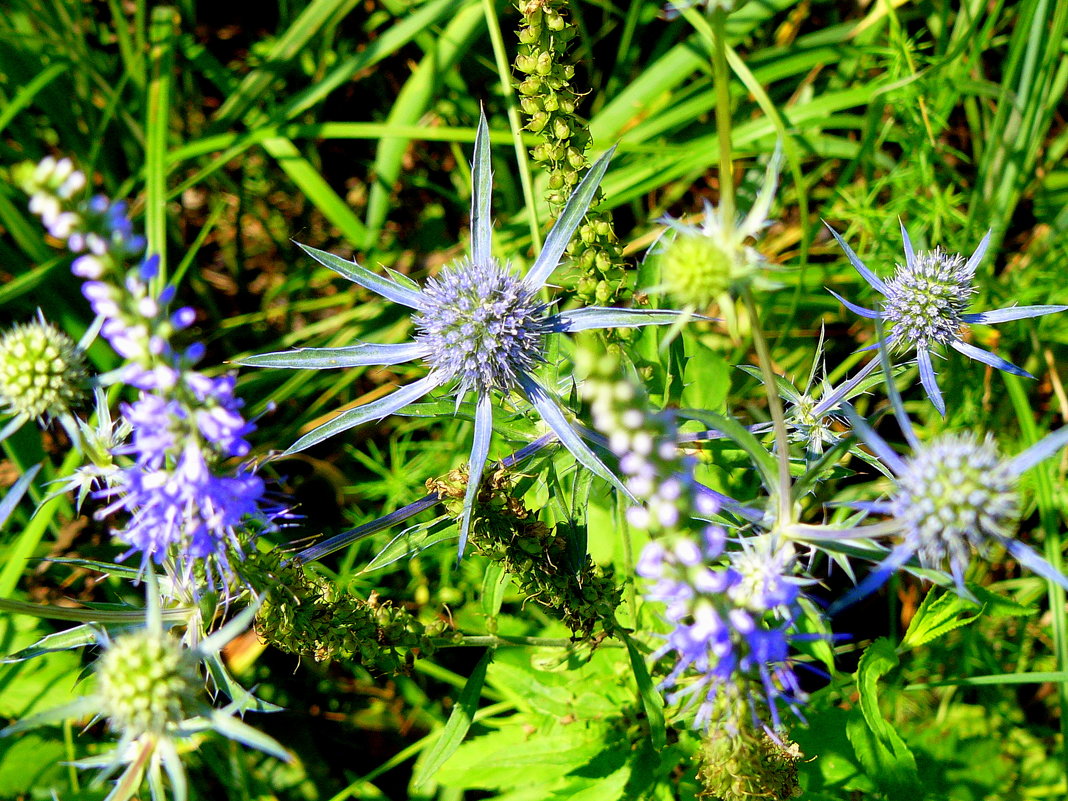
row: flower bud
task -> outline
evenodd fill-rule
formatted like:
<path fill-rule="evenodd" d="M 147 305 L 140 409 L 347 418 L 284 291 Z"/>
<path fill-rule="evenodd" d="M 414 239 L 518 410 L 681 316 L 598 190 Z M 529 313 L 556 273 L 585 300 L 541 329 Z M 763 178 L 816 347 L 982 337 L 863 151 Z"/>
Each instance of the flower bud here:
<path fill-rule="evenodd" d="M 61 415 L 67 412 L 84 398 L 87 390 L 88 378 L 84 354 L 66 334 L 42 319 L 16 326 L 0 340 L 0 399 L 5 402 L 11 412 L 31 418 L 41 418 Z"/>
<path fill-rule="evenodd" d="M 98 663 L 97 672 L 102 708 L 113 729 L 133 737 L 146 733 L 161 734 L 169 727 L 185 719 L 197 688 L 196 662 L 189 651 L 170 635 L 146 629 L 123 635 L 115 639 Z"/>

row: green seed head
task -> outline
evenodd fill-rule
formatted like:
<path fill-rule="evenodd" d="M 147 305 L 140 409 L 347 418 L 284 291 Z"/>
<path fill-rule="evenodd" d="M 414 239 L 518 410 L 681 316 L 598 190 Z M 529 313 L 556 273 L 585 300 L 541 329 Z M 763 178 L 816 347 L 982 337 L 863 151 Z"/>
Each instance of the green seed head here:
<path fill-rule="evenodd" d="M 756 251 L 735 240 L 732 232 L 714 225 L 701 229 L 679 223 L 673 223 L 676 233 L 672 241 L 663 247 L 660 254 L 664 287 L 677 303 L 702 308 L 739 289 L 754 278 L 760 258 Z"/>
<path fill-rule="evenodd" d="M 115 639 L 98 663 L 97 673 L 102 709 L 113 728 L 132 738 L 145 733 L 161 734 L 170 726 L 183 720 L 196 692 L 198 681 L 195 658 L 177 640 L 167 634 L 146 629 L 123 635 Z"/>
<path fill-rule="evenodd" d="M 52 325 L 41 320 L 16 326 L 0 339 L 0 398 L 8 407 L 11 412 L 33 418 L 53 417 L 66 413 L 87 395 L 88 377 L 84 354 L 68 336 Z"/>

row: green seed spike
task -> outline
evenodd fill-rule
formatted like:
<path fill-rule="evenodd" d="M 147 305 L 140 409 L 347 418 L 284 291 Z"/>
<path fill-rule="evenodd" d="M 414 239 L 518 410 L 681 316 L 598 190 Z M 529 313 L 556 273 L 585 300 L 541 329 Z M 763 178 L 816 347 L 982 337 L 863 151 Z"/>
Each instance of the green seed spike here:
<path fill-rule="evenodd" d="M 586 152 L 590 144 L 589 127 L 574 114 L 580 98 L 571 83 L 575 72 L 573 59 L 568 52 L 570 43 L 579 32 L 566 15 L 567 3 L 562 0 L 521 0 L 518 7 L 524 21 L 517 33 L 520 48 L 514 65 L 519 77 L 517 84 L 521 109 L 528 119 L 525 128 L 544 140 L 531 149 L 531 157 L 548 175 L 545 198 L 554 217 L 558 215 L 589 165 Z M 616 238 L 610 214 L 591 211 L 567 252 L 580 274 L 576 293 L 586 303 L 617 306 L 627 293 L 621 249 Z"/>

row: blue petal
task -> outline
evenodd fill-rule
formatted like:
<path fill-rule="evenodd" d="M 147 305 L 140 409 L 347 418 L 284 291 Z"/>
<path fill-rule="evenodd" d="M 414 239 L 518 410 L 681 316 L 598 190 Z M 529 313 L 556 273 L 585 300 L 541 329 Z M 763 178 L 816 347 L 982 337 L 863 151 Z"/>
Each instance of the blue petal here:
<path fill-rule="evenodd" d="M 944 417 L 946 409 L 944 401 L 937 382 L 937 377 L 931 359 L 929 350 L 917 348 L 917 361 L 919 368 L 921 383 L 936 410 Z"/>
<path fill-rule="evenodd" d="M 885 296 L 889 294 L 885 283 L 869 270 L 850 247 L 845 242 L 831 226 L 824 221 L 825 225 L 842 248 L 850 262 L 858 272 L 867 282 L 871 286 Z"/>
<path fill-rule="evenodd" d="M 844 305 L 856 314 L 869 319 L 881 319 L 883 314 L 852 303 L 828 288 L 827 290 Z"/>
<path fill-rule="evenodd" d="M 988 247 L 992 233 L 992 229 L 988 231 L 979 244 L 965 265 L 964 270 L 969 274 L 974 275 L 976 269 L 983 258 Z"/>
<path fill-rule="evenodd" d="M 814 417 L 821 417 L 835 409 L 841 400 L 847 399 L 851 392 L 865 380 L 868 376 L 879 364 L 879 360 L 873 358 L 856 375 L 820 399 L 811 413 Z"/>
<path fill-rule="evenodd" d="M 288 351 L 259 354 L 235 360 L 237 364 L 247 366 L 298 369 L 328 369 L 372 365 L 395 365 L 428 355 L 428 348 L 424 343 L 410 342 L 399 344 L 386 344 L 364 343 L 352 346 L 333 348 L 305 348 Z"/>
<path fill-rule="evenodd" d="M 521 373 L 518 380 L 527 398 L 577 461 L 596 475 L 610 483 L 634 503 L 638 502 L 617 476 L 612 473 L 584 442 L 566 418 L 556 399 L 533 379 Z"/>
<path fill-rule="evenodd" d="M 474 146 L 474 157 L 472 165 L 471 232 L 472 260 L 477 264 L 483 264 L 489 261 L 491 254 L 491 210 L 492 178 L 488 126 L 484 110 L 480 109 L 480 116 Z M 461 553 L 463 545 L 461 541 Z"/>
<path fill-rule="evenodd" d="M 550 326 L 550 330 L 556 332 L 573 332 L 601 328 L 621 328 L 669 324 L 684 316 L 699 319 L 710 319 L 703 316 L 676 310 L 651 310 L 622 308 L 586 307 L 573 310 L 560 312 L 549 317 L 546 321 Z"/>
<path fill-rule="evenodd" d="M 1037 305 L 1035 306 L 1018 306 L 984 312 L 963 315 L 963 319 L 966 323 L 977 324 L 993 324 L 1035 317 L 1064 311 L 1068 310 L 1068 306 L 1060 305 Z"/>
<path fill-rule="evenodd" d="M 421 292 L 404 287 L 391 280 L 378 275 L 359 265 L 330 253 L 299 243 L 295 243 L 315 260 L 347 279 L 381 295 L 390 301 L 419 310 L 425 309 L 425 299 Z"/>
<path fill-rule="evenodd" d="M 1068 443 L 1068 426 L 1065 426 L 1049 434 L 1037 443 L 1033 445 L 1010 461 L 1008 467 L 1017 475 L 1021 474 L 1057 452 Z"/>
<path fill-rule="evenodd" d="M 913 556 L 910 548 L 900 545 L 894 549 L 886 559 L 882 562 L 858 585 L 844 597 L 833 604 L 828 610 L 828 615 L 832 616 L 875 591 L 881 586 Z"/>
<path fill-rule="evenodd" d="M 468 478 L 461 520 L 459 545 L 457 559 L 461 559 L 468 539 L 473 508 L 477 496 L 489 450 L 492 434 L 492 411 L 491 396 L 488 391 L 479 396 L 475 412 L 473 444 L 469 459 Z"/>
<path fill-rule="evenodd" d="M 1054 568 L 1048 561 L 1027 545 L 1013 538 L 998 538 L 1009 553 L 1023 566 L 1032 572 L 1068 590 L 1068 578 Z"/>
<path fill-rule="evenodd" d="M 441 499 L 435 492 L 384 516 L 315 544 L 297 553 L 295 559 L 302 564 L 318 560 L 347 547 L 352 543 L 404 521 L 440 503 Z"/>
<path fill-rule="evenodd" d="M 558 266 L 572 236 L 592 203 L 615 149 L 614 146 L 594 163 L 574 191 L 557 221 L 547 236 L 540 253 L 524 280 L 529 287 L 536 288 L 542 287 Z"/>
<path fill-rule="evenodd" d="M 393 413 L 408 404 L 418 400 L 441 384 L 440 377 L 432 373 L 420 380 L 403 387 L 381 399 L 355 408 L 342 413 L 302 437 L 286 450 L 283 455 L 289 455 L 301 451 L 330 437 L 369 421 L 380 419 Z"/>
<path fill-rule="evenodd" d="M 882 345 L 879 349 L 879 361 L 882 367 L 888 395 L 895 416 L 911 448 L 915 450 L 920 447 L 920 443 L 916 435 L 911 422 L 904 408 L 901 396 L 894 380 L 894 376 L 888 348 Z M 877 334 L 882 335 L 882 327 L 880 323 Z"/>
<path fill-rule="evenodd" d="M 41 468 L 41 463 L 33 466 L 20 476 L 18 480 L 7 491 L 0 503 L 0 530 L 5 525 L 8 519 L 29 488 L 34 479 Z"/>
<path fill-rule="evenodd" d="M 903 221 L 899 217 L 899 223 L 903 241 L 903 245 L 906 257 L 906 262 L 909 267 L 913 267 L 915 260 L 915 252 Z"/>
<path fill-rule="evenodd" d="M 1013 375 L 1030 378 L 1035 378 L 1030 373 L 1010 363 L 993 353 L 976 347 L 961 340 L 954 340 L 949 343 L 951 347 L 966 356 L 980 362 Z"/>
<path fill-rule="evenodd" d="M 855 410 L 851 404 L 843 402 L 840 407 L 850 422 L 855 432 L 889 468 L 900 476 L 905 469 L 905 463 L 899 455 L 893 451 L 885 441 Z"/>

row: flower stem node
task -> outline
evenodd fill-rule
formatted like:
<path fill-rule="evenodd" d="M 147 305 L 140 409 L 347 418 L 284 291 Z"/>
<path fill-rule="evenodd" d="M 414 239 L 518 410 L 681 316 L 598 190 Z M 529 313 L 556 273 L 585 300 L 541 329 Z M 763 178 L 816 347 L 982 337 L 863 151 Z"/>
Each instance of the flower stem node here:
<path fill-rule="evenodd" d="M 168 728 L 179 723 L 186 718 L 198 688 L 196 660 L 180 642 L 165 632 L 146 629 L 122 635 L 114 640 L 99 661 L 97 671 L 102 710 L 109 720 L 111 727 L 129 738 L 136 738 L 144 734 L 162 735 Z"/>
<path fill-rule="evenodd" d="M 69 337 L 42 317 L 34 322 L 17 325 L 0 339 L 0 398 L 12 413 L 30 418 L 45 419 L 66 414 L 88 395 L 88 374 L 84 353 Z"/>

